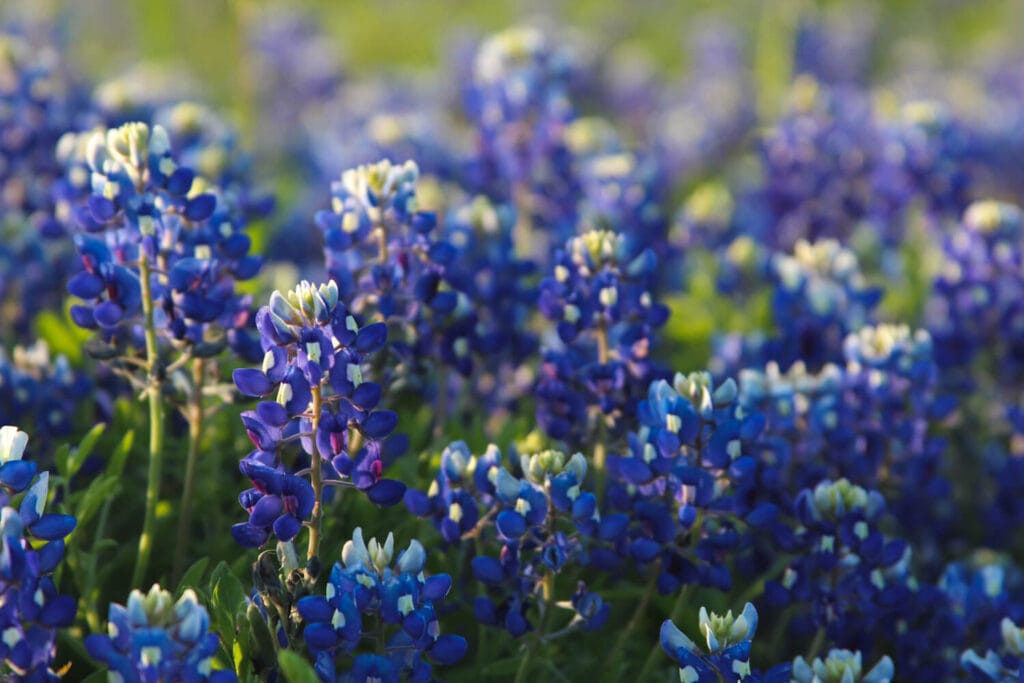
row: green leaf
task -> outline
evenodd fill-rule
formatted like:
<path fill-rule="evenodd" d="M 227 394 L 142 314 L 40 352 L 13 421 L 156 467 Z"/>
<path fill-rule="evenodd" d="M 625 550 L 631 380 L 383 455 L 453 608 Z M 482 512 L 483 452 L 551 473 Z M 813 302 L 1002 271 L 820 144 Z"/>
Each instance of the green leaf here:
<path fill-rule="evenodd" d="M 116 477 L 104 476 L 93 481 L 83 493 L 75 508 L 75 512 L 79 526 L 84 526 L 98 510 L 103 503 L 115 496 L 120 489 L 120 479 Z"/>
<path fill-rule="evenodd" d="M 39 313 L 36 317 L 35 322 L 38 336 L 46 341 L 53 356 L 64 355 L 73 366 L 81 364 L 83 343 L 90 337 L 90 333 L 72 324 L 67 316 L 63 316 L 54 311 L 47 310 Z"/>
<path fill-rule="evenodd" d="M 251 640 L 250 649 L 254 663 L 261 664 L 260 669 L 269 668 L 273 662 L 271 658 L 275 648 L 272 634 L 258 607 L 254 604 L 250 604 L 245 615 L 250 628 L 250 634 Z"/>
<path fill-rule="evenodd" d="M 91 674 L 83 680 L 83 683 L 106 683 L 108 680 L 108 672 L 104 669 L 105 670 L 96 671 Z"/>
<path fill-rule="evenodd" d="M 194 589 L 198 587 L 201 580 L 209 563 L 209 557 L 202 557 L 187 569 L 180 582 L 176 592 L 176 597 L 180 597 L 186 589 L 190 588 Z"/>
<path fill-rule="evenodd" d="M 106 424 L 101 422 L 93 426 L 89 431 L 81 440 L 77 448 L 71 451 L 66 463 L 67 470 L 65 476 L 69 478 L 73 477 L 78 471 L 85 460 L 92 452 L 99 439 L 105 431 Z"/>
<path fill-rule="evenodd" d="M 222 576 L 231 572 L 227 563 L 222 560 L 214 569 L 211 575 L 208 586 L 216 587 Z"/>
<path fill-rule="evenodd" d="M 64 479 L 68 479 L 69 477 L 67 470 L 70 453 L 70 446 L 66 443 L 62 443 L 56 451 L 54 457 L 57 471 Z"/>
<path fill-rule="evenodd" d="M 313 668 L 308 662 L 295 652 L 288 650 L 282 650 L 279 654 L 278 659 L 278 663 L 285 678 L 288 683 L 319 683 L 319 680 Z"/>
<path fill-rule="evenodd" d="M 128 430 L 120 442 L 115 448 L 111 454 L 110 460 L 105 471 L 112 476 L 119 477 L 123 472 L 128 455 L 132 448 L 134 437 L 134 431 Z"/>
<path fill-rule="evenodd" d="M 509 676 L 517 672 L 521 662 L 523 655 L 518 655 L 501 659 L 493 662 L 482 669 L 482 673 L 492 676 Z"/>
<path fill-rule="evenodd" d="M 232 574 L 226 572 L 221 575 L 213 590 L 211 604 L 212 609 L 211 620 L 215 625 L 227 652 L 226 661 L 230 662 L 234 660 L 233 647 L 235 641 L 237 617 L 241 609 L 246 602 L 246 594 L 239 580 Z"/>

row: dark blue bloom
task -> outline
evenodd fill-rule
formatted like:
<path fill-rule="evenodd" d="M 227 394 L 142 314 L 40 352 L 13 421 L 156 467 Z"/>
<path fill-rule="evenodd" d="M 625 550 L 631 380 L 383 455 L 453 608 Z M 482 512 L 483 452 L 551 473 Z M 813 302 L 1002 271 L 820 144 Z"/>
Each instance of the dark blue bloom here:
<path fill-rule="evenodd" d="M 150 681 L 174 680 L 219 683 L 225 683 L 237 680 L 233 670 L 212 670 L 212 662 L 219 646 L 218 634 L 209 631 L 210 621 L 207 611 L 199 602 L 195 592 L 188 588 L 175 604 L 172 595 L 155 584 L 146 595 L 136 589 L 129 595 L 127 606 L 111 603 L 108 619 L 108 635 L 92 634 L 86 638 L 85 644 L 90 656 L 108 667 L 112 675 L 119 675 L 123 681 L 142 683 Z"/>

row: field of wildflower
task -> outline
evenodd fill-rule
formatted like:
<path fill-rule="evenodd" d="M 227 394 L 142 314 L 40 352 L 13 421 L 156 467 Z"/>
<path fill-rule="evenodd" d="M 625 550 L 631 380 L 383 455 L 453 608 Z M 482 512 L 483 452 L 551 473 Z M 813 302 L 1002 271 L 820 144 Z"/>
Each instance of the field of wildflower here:
<path fill-rule="evenodd" d="M 0 681 L 372 683 L 450 681 L 680 681 L 684 683 L 1024 683 L 1024 68 L 1024 5 L 1015 0 L 900 2 L 603 3 L 590 0 L 522 8 L 512 1 L 325 3 L 88 0 L 81 2 L 0 2 Z"/>

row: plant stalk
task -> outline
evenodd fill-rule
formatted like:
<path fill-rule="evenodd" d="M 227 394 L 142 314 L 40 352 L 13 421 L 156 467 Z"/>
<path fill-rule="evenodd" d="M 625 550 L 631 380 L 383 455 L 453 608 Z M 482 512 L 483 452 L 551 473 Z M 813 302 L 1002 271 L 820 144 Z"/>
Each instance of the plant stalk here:
<path fill-rule="evenodd" d="M 189 428 L 189 437 L 185 476 L 184 480 L 177 539 L 173 569 L 173 577 L 175 584 L 180 579 L 188 556 L 187 550 L 191 520 L 192 499 L 194 492 L 196 469 L 204 422 L 203 390 L 205 375 L 205 366 L 203 358 L 195 358 L 192 364 L 193 378 L 192 393 L 187 410 L 187 417 Z"/>
<path fill-rule="evenodd" d="M 149 460 L 143 529 L 139 539 L 137 559 L 131 585 L 140 588 L 147 572 L 155 535 L 156 519 L 156 510 L 159 500 L 159 490 L 161 479 L 164 433 L 164 410 L 162 398 L 157 337 L 154 321 L 154 306 L 151 283 L 151 270 L 148 258 L 143 250 L 139 263 L 148 381 L 147 389 L 149 406 L 150 438 L 149 443 Z"/>
<path fill-rule="evenodd" d="M 319 385 L 311 388 L 312 398 L 312 428 L 311 481 L 315 496 L 315 500 L 311 518 L 307 556 L 307 561 L 319 556 L 319 550 L 322 522 L 322 507 L 323 487 L 320 458 L 317 445 L 316 433 L 319 425 L 322 407 L 321 387 Z"/>

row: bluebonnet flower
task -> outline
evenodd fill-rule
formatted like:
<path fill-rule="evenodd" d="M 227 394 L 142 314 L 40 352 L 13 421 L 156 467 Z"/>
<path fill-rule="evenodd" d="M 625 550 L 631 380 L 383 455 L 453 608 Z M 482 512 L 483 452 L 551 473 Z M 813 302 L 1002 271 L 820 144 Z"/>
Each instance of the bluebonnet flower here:
<path fill-rule="evenodd" d="M 75 597 L 60 595 L 52 576 L 64 554 L 64 539 L 77 525 L 73 516 L 44 512 L 48 491 L 48 472 L 36 477 L 36 462 L 22 460 L 28 436 L 13 426 L 0 427 L 0 592 L 0 674 L 28 681 L 60 681 L 53 668 L 57 628 L 70 626 L 74 620 L 77 604 Z M 20 503 L 14 503 L 16 495 L 20 495 Z"/>
<path fill-rule="evenodd" d="M 849 334 L 843 344 L 844 366 L 829 364 L 813 374 L 799 361 L 787 373 L 781 373 L 777 364 L 768 364 L 763 371 L 748 369 L 740 373 L 740 400 L 745 409 L 761 412 L 767 419 L 764 456 L 772 458 L 773 486 L 780 487 L 780 501 L 826 477 L 848 477 L 859 484 L 892 492 L 899 506 L 898 520 L 921 533 L 944 517 L 934 501 L 948 495 L 948 483 L 940 476 L 939 465 L 946 442 L 932 430 L 957 405 L 937 387 L 938 372 L 929 335 L 921 329 L 913 333 L 905 326 L 880 325 Z"/>
<path fill-rule="evenodd" d="M 890 683 L 894 675 L 894 667 L 892 661 L 888 656 L 884 656 L 868 671 L 864 671 L 861 653 L 838 649 L 829 650 L 824 660 L 816 657 L 811 663 L 798 656 L 793 663 L 792 674 L 794 683 Z"/>
<path fill-rule="evenodd" d="M 1000 623 L 1000 630 L 1002 638 L 1001 655 L 989 649 L 983 658 L 974 650 L 965 650 L 961 656 L 961 665 L 972 676 L 969 680 L 981 683 L 1003 683 L 1021 680 L 1021 662 L 1024 657 L 1024 631 L 1012 619 L 1004 618 Z"/>
<path fill-rule="evenodd" d="M 429 368 L 419 367 L 426 358 L 447 361 L 463 372 L 468 368 L 461 364 L 459 354 L 437 350 L 435 336 L 443 336 L 446 329 L 457 332 L 468 302 L 465 295 L 453 287 L 448 271 L 456 256 L 456 250 L 447 240 L 435 238 L 436 217 L 435 213 L 418 210 L 416 195 L 418 167 L 411 161 L 399 166 L 385 160 L 343 172 L 341 181 L 332 184 L 333 210 L 318 212 L 317 222 L 324 234 L 328 273 L 338 284 L 341 300 L 358 315 L 387 323 L 392 330 L 389 346 L 402 366 L 392 371 L 401 380 L 414 384 Z"/>
<path fill-rule="evenodd" d="M 723 377 L 739 374 L 741 370 L 773 362 L 785 370 L 796 363 L 815 372 L 828 363 L 839 363 L 843 357 L 843 343 L 848 334 L 875 322 L 877 308 L 882 296 L 882 290 L 868 285 L 855 253 L 835 240 L 825 238 L 812 243 L 799 239 L 792 251 L 768 253 L 758 241 L 741 234 L 727 245 L 717 248 L 720 266 L 717 284 L 724 293 L 739 297 L 754 297 L 770 285 L 772 330 L 745 335 L 735 333 L 719 336 L 714 340 L 715 356 L 711 364 L 717 375 Z"/>
<path fill-rule="evenodd" d="M 779 580 L 767 581 L 765 595 L 772 605 L 802 604 L 810 613 L 793 618 L 790 629 L 822 629 L 829 638 L 841 643 L 867 639 L 884 623 L 891 610 L 898 614 L 900 602 L 906 600 L 913 584 L 907 574 L 908 548 L 903 540 L 887 540 L 878 527 L 886 503 L 877 491 L 869 491 L 844 479 L 822 481 L 813 488 L 801 491 L 794 502 L 794 511 L 798 525 L 791 537 L 775 536 L 795 557 Z"/>
<path fill-rule="evenodd" d="M 486 496 L 493 493 L 493 486 L 487 486 L 484 491 L 475 491 L 473 485 L 476 471 L 483 471 L 500 462 L 501 456 L 496 447 L 489 445 L 487 454 L 478 459 L 471 453 L 465 442 L 459 441 L 447 445 L 441 455 L 441 462 L 437 475 L 425 493 L 411 488 L 406 491 L 405 502 L 410 511 L 420 517 L 430 517 L 446 543 L 457 543 L 466 534 L 474 530 L 481 518 L 477 496 Z"/>
<path fill-rule="evenodd" d="M 477 129 L 477 163 L 480 171 L 470 176 L 481 179 L 472 189 L 482 190 L 502 200 L 515 202 L 518 211 L 517 250 L 522 255 L 544 255 L 546 245 L 559 243 L 570 234 L 574 224 L 578 186 L 565 136 L 565 126 L 573 120 L 572 90 L 575 68 L 572 52 L 536 26 L 515 26 L 487 37 L 480 43 L 474 62 L 471 85 L 466 94 L 466 113 Z"/>
<path fill-rule="evenodd" d="M 699 629 L 706 643 L 706 650 L 699 647 L 668 619 L 661 625 L 660 640 L 662 648 L 679 665 L 679 680 L 683 683 L 753 682 L 780 683 L 788 679 L 789 667 L 785 665 L 774 667 L 762 677 L 760 673 L 753 671 L 750 664 L 751 644 L 758 627 L 758 612 L 751 603 L 747 603 L 741 613 L 735 616 L 731 610 L 723 615 L 708 612 L 705 607 L 701 607 L 699 615 Z"/>
<path fill-rule="evenodd" d="M 877 16 L 871 12 L 855 12 L 843 7 L 832 11 L 807 12 L 801 15 L 794 40 L 793 70 L 795 74 L 812 77 L 819 82 L 831 85 L 865 85 L 870 74 L 872 50 L 879 29 Z"/>
<path fill-rule="evenodd" d="M 981 443 L 984 487 L 980 492 L 983 533 L 986 546 L 993 548 L 1013 548 L 1016 542 L 1014 534 L 1006 532 L 1016 526 L 1024 513 L 1020 498 L 1014 494 L 1024 479 L 1024 460 L 1021 456 L 1019 443 L 1024 431 L 1024 405 L 1013 403 L 1006 410 L 1006 419 L 1011 427 L 1008 435 L 998 434 L 996 440 Z M 972 452 L 964 454 L 968 457 L 977 455 Z"/>
<path fill-rule="evenodd" d="M 237 680 L 233 671 L 211 668 L 219 645 L 219 635 L 210 631 L 209 615 L 192 589 L 187 589 L 176 603 L 171 594 L 155 583 L 146 595 L 138 590 L 131 591 L 126 607 L 115 603 L 110 604 L 107 635 L 93 634 L 86 637 L 85 644 L 90 656 L 109 667 L 111 676 L 119 676 L 122 681 L 143 683 L 154 681 L 175 680 L 197 682 L 223 683 Z"/>
<path fill-rule="evenodd" d="M 255 185 L 251 155 L 241 146 L 238 131 L 209 107 L 196 102 L 182 101 L 155 109 L 152 116 L 153 124 L 162 126 L 167 132 L 172 144 L 172 152 L 180 165 L 192 169 L 196 174 L 212 183 L 228 205 L 246 222 L 267 218 L 274 206 L 274 197 L 267 192 L 258 190 Z"/>
<path fill-rule="evenodd" d="M 624 150 L 595 155 L 581 160 L 580 181 L 581 185 L 580 218 L 582 223 L 597 229 L 613 230 L 627 236 L 635 251 L 650 247 L 661 257 L 667 255 L 668 220 L 664 207 L 667 191 L 664 172 L 654 157 L 642 157 Z"/>
<path fill-rule="evenodd" d="M 458 178 L 463 165 L 452 145 L 455 134 L 446 123 L 446 112 L 441 108 L 438 93 L 444 86 L 440 79 L 431 78 L 419 72 L 412 76 L 394 72 L 386 78 L 363 79 L 346 82 L 330 100 L 322 103 L 315 102 L 303 114 L 306 143 L 316 179 L 336 179 L 346 169 L 374 163 L 382 159 L 415 159 L 421 172 L 432 177 L 447 179 Z"/>
<path fill-rule="evenodd" d="M 770 339 L 764 355 L 786 368 L 798 359 L 814 372 L 826 363 L 838 361 L 842 356 L 842 345 L 847 335 L 874 321 L 875 310 L 881 298 L 881 290 L 867 286 L 854 253 L 834 240 L 821 240 L 812 244 L 801 240 L 796 243 L 792 255 L 778 253 L 772 258 L 771 271 L 773 285 L 772 312 L 776 332 Z"/>
<path fill-rule="evenodd" d="M 733 580 L 725 558 L 743 544 L 743 530 L 770 522 L 776 513 L 773 505 L 751 508 L 749 488 L 754 485 L 756 444 L 765 420 L 755 413 L 745 413 L 738 406 L 736 384 L 730 379 L 716 388 L 708 373 L 676 374 L 672 384 L 660 379 L 651 384 L 647 399 L 638 403 L 638 429 L 628 435 L 629 452 L 609 459 L 608 468 L 614 479 L 608 493 L 611 507 L 632 515 L 627 542 L 618 551 L 643 567 L 659 559 L 657 582 L 661 593 L 675 592 L 684 584 L 699 582 L 727 590 Z"/>
<path fill-rule="evenodd" d="M 556 256 L 553 275 L 543 279 L 540 288 L 540 311 L 555 324 L 558 338 L 563 346 L 545 349 L 536 391 L 538 399 L 537 421 L 552 437 L 580 444 L 592 441 L 599 425 L 605 423 L 615 431 L 630 414 L 630 407 L 661 372 L 650 356 L 654 333 L 668 318 L 668 308 L 657 302 L 651 293 L 656 266 L 654 252 L 631 253 L 623 236 L 609 231 L 593 230 L 570 240 Z"/>
<path fill-rule="evenodd" d="M 400 680 L 401 674 L 409 674 L 415 680 L 430 680 L 432 666 L 426 659 L 441 665 L 455 664 L 466 653 L 467 643 L 461 636 L 440 633 L 437 608 L 450 590 L 451 578 L 443 573 L 427 577 L 423 573 L 426 554 L 421 544 L 415 540 L 393 560 L 395 539 L 391 533 L 382 544 L 374 537 L 367 545 L 364 541 L 361 528 L 357 528 L 342 549 L 342 562 L 334 565 L 329 576 L 325 596 L 311 595 L 298 600 L 297 610 L 306 624 L 303 633 L 304 640 L 315 660 L 317 672 L 323 681 L 335 681 L 337 676 L 337 658 L 342 655 L 353 656 L 351 675 L 354 680 Z M 377 641 L 377 655 L 354 653 L 366 637 L 382 638 L 386 635 L 386 641 Z M 376 627 L 364 623 L 373 618 Z"/>
<path fill-rule="evenodd" d="M 538 341 L 529 324 L 537 294 L 533 279 L 535 263 L 515 256 L 513 241 L 515 215 L 510 206 L 493 203 L 481 195 L 449 211 L 443 227 L 443 239 L 458 251 L 445 270 L 445 280 L 461 295 L 451 321 L 436 327 L 442 338 L 440 352 L 443 361 L 474 381 L 473 392 L 466 392 L 474 399 L 473 410 L 479 408 L 475 400 L 483 398 L 496 409 L 518 398 L 530 388 L 522 376 L 528 367 L 524 362 L 538 349 Z"/>
<path fill-rule="evenodd" d="M 283 157 L 300 166 L 305 159 L 297 158 L 304 146 L 302 135 L 303 114 L 313 105 L 330 101 L 336 95 L 344 80 L 344 65 L 334 40 L 323 31 L 323 26 L 315 14 L 296 11 L 294 7 L 268 7 L 243 14 L 247 72 L 256 87 L 258 121 L 265 152 L 273 156 Z"/>
<path fill-rule="evenodd" d="M 68 290 L 86 303 L 72 307 L 72 319 L 81 327 L 100 330 L 105 341 L 113 345 L 141 346 L 140 319 L 142 307 L 139 259 L 146 259 L 155 273 L 150 284 L 155 304 L 155 324 L 169 344 L 201 356 L 216 353 L 226 343 L 245 358 L 252 358 L 256 350 L 247 330 L 249 323 L 248 300 L 235 293 L 234 282 L 253 278 L 261 265 L 260 259 L 248 254 L 251 242 L 242 229 L 244 222 L 222 198 L 190 169 L 176 164 L 167 132 L 161 127 L 135 123 L 78 138 L 68 137 L 61 141 L 62 153 L 72 162 L 83 159 L 91 171 L 92 194 L 74 211 L 81 230 L 74 238 L 85 269 L 69 281 Z"/>
<path fill-rule="evenodd" d="M 902 195 L 889 196 L 881 133 L 866 93 L 850 87 L 828 87 L 807 76 L 797 77 L 793 85 L 793 108 L 765 135 L 760 148 L 765 177 L 765 196 L 775 229 L 766 237 L 775 248 L 790 249 L 799 239 L 812 240 L 829 237 L 846 241 L 864 220 L 876 226 L 884 242 L 898 241 L 900 221 L 892 219 L 903 206 Z"/>
<path fill-rule="evenodd" d="M 381 477 L 384 465 L 405 450 L 407 441 L 399 436 L 388 439 L 398 422 L 395 411 L 376 409 L 383 393 L 379 384 L 362 380 L 363 357 L 383 347 L 388 333 L 383 322 L 361 327 L 339 300 L 338 286 L 332 281 L 317 287 L 305 281 L 286 295 L 276 291 L 255 316 L 265 352 L 262 368 L 240 368 L 234 372 L 235 383 L 244 395 L 263 398 L 276 392 L 276 400 L 262 401 L 254 411 L 244 411 L 241 418 L 256 449 L 241 462 L 241 470 L 254 482 L 254 489 L 244 492 L 239 501 L 250 514 L 249 522 L 235 525 L 231 533 L 245 546 L 262 546 L 272 528 L 280 540 L 292 539 L 320 500 L 319 477 L 333 485 L 357 487 L 376 503 L 389 506 L 400 501 L 406 487 L 399 482 Z M 290 448 L 297 440 L 312 462 L 313 485 L 290 468 Z"/>
<path fill-rule="evenodd" d="M 926 312 L 929 330 L 935 340 L 937 361 L 948 369 L 942 380 L 952 388 L 971 389 L 979 376 L 1000 386 L 1009 386 L 1020 376 L 1024 354 L 1024 319 L 1020 293 L 1024 290 L 1023 262 L 1019 243 L 1024 230 L 1024 220 L 1018 207 L 1003 202 L 983 201 L 972 204 L 965 212 L 960 226 L 943 240 L 944 256 Z M 976 359 L 982 360 L 981 373 L 971 376 L 971 368 Z"/>
<path fill-rule="evenodd" d="M 533 628 L 529 611 L 535 603 L 543 614 L 552 608 L 554 596 L 550 594 L 550 577 L 575 564 L 588 564 L 590 549 L 616 537 L 625 525 L 625 518 L 617 514 L 604 519 L 598 512 L 596 496 L 583 490 L 587 469 L 586 459 L 579 452 L 568 459 L 563 452 L 551 450 L 519 457 L 523 478 L 518 478 L 502 465 L 502 453 L 492 444 L 482 456 L 473 456 L 464 442 L 456 442 L 447 447 L 442 455 L 440 471 L 427 492 L 408 490 L 405 505 L 417 516 L 431 518 L 447 543 L 457 543 L 473 537 L 499 541 L 498 557 L 479 553 L 472 562 L 474 576 L 485 585 L 487 594 L 477 597 L 473 609 L 480 622 L 502 627 L 517 638 Z M 610 613 L 610 606 L 580 583 L 572 599 L 560 604 L 574 613 L 564 633 L 578 629 L 591 630 L 601 627 Z"/>
<path fill-rule="evenodd" d="M 1002 642 L 1002 621 L 1007 617 L 1019 620 L 1022 616 L 1020 569 L 1008 557 L 997 555 L 989 551 L 977 551 L 964 561 L 952 563 L 945 568 L 936 585 L 945 597 L 952 623 L 947 639 L 961 648 L 966 644 L 988 648 L 998 648 Z"/>
<path fill-rule="evenodd" d="M 0 323 L 4 329 L 3 338 L 11 341 L 11 335 L 24 335 L 30 331 L 34 312 L 59 308 L 63 294 L 61 284 L 75 269 L 74 254 L 60 241 L 65 231 L 55 214 L 53 186 L 61 176 L 62 170 L 53 153 L 57 140 L 72 127 L 75 112 L 83 103 L 77 84 L 69 76 L 60 54 L 49 43 L 40 44 L 21 33 L 0 30 L 0 156 L 4 157 L 0 169 Z"/>
<path fill-rule="evenodd" d="M 971 133 L 962 122 L 942 103 L 932 100 L 914 100 L 903 104 L 900 119 L 885 132 L 896 152 L 887 152 L 899 160 L 890 171 L 895 183 L 903 183 L 905 194 L 923 197 L 931 218 L 936 221 L 948 217 L 957 219 L 968 206 L 977 175 L 972 159 L 976 152 Z"/>
<path fill-rule="evenodd" d="M 62 355 L 52 356 L 45 341 L 40 340 L 27 347 L 16 346 L 8 356 L 6 349 L 0 348 L 0 422 L 20 424 L 40 435 L 36 453 L 47 451 L 53 439 L 70 436 L 72 429 L 72 420 L 83 396 L 92 393 L 96 400 L 98 417 L 110 415 L 109 397 L 83 373 L 72 368 L 66 357 Z"/>

